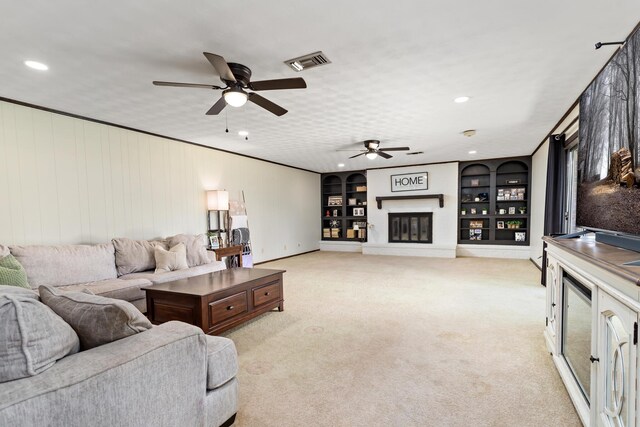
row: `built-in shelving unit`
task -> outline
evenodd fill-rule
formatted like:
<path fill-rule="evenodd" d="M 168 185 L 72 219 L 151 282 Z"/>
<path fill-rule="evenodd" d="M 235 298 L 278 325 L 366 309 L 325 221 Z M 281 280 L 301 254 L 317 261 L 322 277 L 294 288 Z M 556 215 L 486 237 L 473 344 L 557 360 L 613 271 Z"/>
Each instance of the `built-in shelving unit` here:
<path fill-rule="evenodd" d="M 322 240 L 333 241 L 366 241 L 367 225 L 367 184 L 366 171 L 353 171 L 322 174 L 322 181 L 321 196 Z"/>
<path fill-rule="evenodd" d="M 493 159 L 460 163 L 459 170 L 458 244 L 529 245 L 530 204 L 531 164 L 531 157 Z"/>

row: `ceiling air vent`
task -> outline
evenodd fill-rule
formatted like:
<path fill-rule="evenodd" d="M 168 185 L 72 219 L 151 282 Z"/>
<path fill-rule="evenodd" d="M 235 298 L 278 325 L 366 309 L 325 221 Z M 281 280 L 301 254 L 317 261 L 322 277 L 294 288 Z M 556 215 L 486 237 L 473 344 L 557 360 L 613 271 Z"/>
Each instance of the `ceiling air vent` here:
<path fill-rule="evenodd" d="M 314 53 L 295 58 L 284 62 L 294 70 L 298 72 L 323 65 L 330 64 L 331 62 L 323 52 L 319 51 Z"/>

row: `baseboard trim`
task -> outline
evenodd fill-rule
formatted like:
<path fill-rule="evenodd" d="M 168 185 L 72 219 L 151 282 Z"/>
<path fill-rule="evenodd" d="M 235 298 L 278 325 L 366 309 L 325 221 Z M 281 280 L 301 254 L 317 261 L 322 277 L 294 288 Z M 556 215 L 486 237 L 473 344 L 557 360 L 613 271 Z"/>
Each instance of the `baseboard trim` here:
<path fill-rule="evenodd" d="M 280 260 L 294 257 L 302 255 L 320 251 L 320 249 L 315 249 L 313 250 L 299 253 L 287 256 L 271 259 L 263 261 L 256 263 L 254 263 L 254 266 L 276 261 Z"/>
<path fill-rule="evenodd" d="M 456 251 L 456 255 L 459 257 L 484 257 L 493 258 L 516 259 L 526 260 L 530 258 L 530 246 L 498 245 L 484 245 L 462 244 L 458 244 Z"/>
<path fill-rule="evenodd" d="M 532 258 L 529 258 L 529 260 L 533 263 L 536 268 L 538 268 L 538 270 L 542 271 L 541 265 L 540 267 Z"/>

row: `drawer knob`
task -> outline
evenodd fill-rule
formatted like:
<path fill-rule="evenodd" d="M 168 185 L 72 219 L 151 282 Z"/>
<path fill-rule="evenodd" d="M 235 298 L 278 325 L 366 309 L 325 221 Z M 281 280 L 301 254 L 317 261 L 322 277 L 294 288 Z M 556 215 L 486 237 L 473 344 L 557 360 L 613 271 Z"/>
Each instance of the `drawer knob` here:
<path fill-rule="evenodd" d="M 228 307 L 227 305 L 227 310 L 233 310 L 234 306 L 233 305 L 229 305 Z"/>
<path fill-rule="evenodd" d="M 268 296 L 270 295 L 270 292 L 264 292 L 266 293 L 263 295 Z"/>

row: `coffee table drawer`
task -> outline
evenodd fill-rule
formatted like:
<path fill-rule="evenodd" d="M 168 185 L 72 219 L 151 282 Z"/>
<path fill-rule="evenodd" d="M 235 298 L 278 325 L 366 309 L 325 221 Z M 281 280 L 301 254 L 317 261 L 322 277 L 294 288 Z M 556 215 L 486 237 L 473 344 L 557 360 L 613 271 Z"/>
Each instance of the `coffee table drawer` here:
<path fill-rule="evenodd" d="M 279 283 L 273 283 L 252 290 L 253 300 L 253 305 L 258 306 L 281 298 L 281 295 Z"/>
<path fill-rule="evenodd" d="M 209 304 L 210 324 L 212 326 L 237 315 L 247 312 L 247 295 L 246 291 L 244 291 L 214 302 Z"/>

